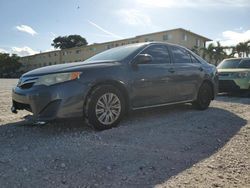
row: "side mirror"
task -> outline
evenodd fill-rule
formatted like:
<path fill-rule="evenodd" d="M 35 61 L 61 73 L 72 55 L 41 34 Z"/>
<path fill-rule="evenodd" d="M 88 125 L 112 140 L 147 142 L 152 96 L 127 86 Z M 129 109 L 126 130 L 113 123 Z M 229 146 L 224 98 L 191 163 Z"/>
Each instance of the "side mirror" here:
<path fill-rule="evenodd" d="M 140 64 L 145 64 L 149 63 L 153 61 L 153 57 L 151 55 L 147 54 L 139 54 L 136 58 L 134 62 L 134 64 L 137 64 L 135 65 Z"/>

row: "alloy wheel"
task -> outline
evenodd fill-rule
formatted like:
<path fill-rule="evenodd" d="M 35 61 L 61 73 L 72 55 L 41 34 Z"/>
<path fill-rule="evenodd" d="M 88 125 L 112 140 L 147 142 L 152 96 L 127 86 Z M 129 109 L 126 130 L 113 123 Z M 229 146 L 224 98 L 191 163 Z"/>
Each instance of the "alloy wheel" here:
<path fill-rule="evenodd" d="M 96 116 L 97 117 L 99 122 L 105 125 L 109 125 L 115 122 L 119 117 L 121 113 L 121 102 L 117 95 L 113 93 L 105 93 L 105 94 L 101 96 L 98 100 L 96 104 L 95 110 Z"/>

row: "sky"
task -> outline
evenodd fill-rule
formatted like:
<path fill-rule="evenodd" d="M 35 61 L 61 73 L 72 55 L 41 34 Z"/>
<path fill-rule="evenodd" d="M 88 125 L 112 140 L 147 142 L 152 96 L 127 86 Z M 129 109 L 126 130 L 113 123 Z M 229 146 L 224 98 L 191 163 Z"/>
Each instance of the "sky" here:
<path fill-rule="evenodd" d="M 55 37 L 76 34 L 83 36 L 89 44 L 105 42 L 115 40 L 132 37 L 143 34 L 177 28 L 183 28 L 204 36 L 216 41 L 220 41 L 224 45 L 233 45 L 250 39 L 250 0 L 87 0 L 4 0 L 0 0 L 0 52 L 13 53 L 23 56 L 53 50 L 51 43 Z"/>

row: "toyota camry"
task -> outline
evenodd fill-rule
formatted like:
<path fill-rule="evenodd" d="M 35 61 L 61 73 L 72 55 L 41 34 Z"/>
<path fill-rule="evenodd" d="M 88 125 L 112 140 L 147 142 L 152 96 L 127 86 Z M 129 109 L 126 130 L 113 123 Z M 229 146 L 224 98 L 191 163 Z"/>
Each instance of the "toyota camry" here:
<path fill-rule="evenodd" d="M 111 128 L 117 125 L 128 111 L 147 108 L 180 103 L 192 103 L 195 108 L 202 110 L 207 109 L 210 103 L 214 98 L 217 93 L 218 83 L 218 77 L 216 67 L 208 63 L 196 54 L 182 46 L 167 43 L 153 42 L 148 43 L 139 43 L 113 48 L 98 54 L 82 62 L 54 65 L 36 69 L 22 75 L 17 85 L 12 92 L 13 105 L 11 109 L 14 114 L 19 110 L 27 110 L 33 113 L 34 118 L 36 122 L 48 122 L 56 119 L 78 117 L 83 117 L 96 129 L 101 130 Z"/>

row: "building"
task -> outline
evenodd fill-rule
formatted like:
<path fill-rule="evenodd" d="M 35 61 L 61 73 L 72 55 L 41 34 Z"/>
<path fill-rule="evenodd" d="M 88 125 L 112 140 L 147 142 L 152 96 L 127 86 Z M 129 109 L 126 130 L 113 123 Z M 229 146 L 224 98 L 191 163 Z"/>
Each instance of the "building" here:
<path fill-rule="evenodd" d="M 212 40 L 200 35 L 199 35 L 187 30 L 180 28 L 175 29 L 158 32 L 141 35 L 131 38 L 102 43 L 97 43 L 86 46 L 60 50 L 58 50 L 36 54 L 35 55 L 27 56 L 21 58 L 21 62 L 24 66 L 23 67 L 23 71 L 28 71 L 37 68 L 49 65 L 59 64 L 66 63 L 83 61 L 96 54 L 105 50 L 115 47 L 134 43 L 156 41 L 167 42 L 181 45 L 186 47 L 190 49 L 194 48 L 195 46 L 199 48 L 205 47 L 206 42 Z"/>

